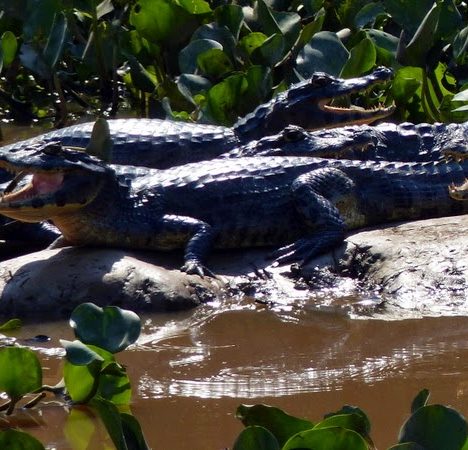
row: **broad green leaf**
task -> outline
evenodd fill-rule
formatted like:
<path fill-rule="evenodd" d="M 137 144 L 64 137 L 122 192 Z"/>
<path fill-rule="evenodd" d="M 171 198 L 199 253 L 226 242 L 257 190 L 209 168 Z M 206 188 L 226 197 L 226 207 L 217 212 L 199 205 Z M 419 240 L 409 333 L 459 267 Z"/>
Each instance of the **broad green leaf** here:
<path fill-rule="evenodd" d="M 400 432 L 399 439 L 399 443 L 410 442 L 414 442 L 420 445 L 426 450 L 459 450 L 464 444 L 467 438 L 467 424 L 464 418 L 458 412 L 451 408 L 440 405 L 429 405 L 417 409 L 404 424 Z"/>
<path fill-rule="evenodd" d="M 63 370 L 64 379 L 67 391 L 74 403 L 86 403 L 96 394 L 99 380 L 100 365 L 95 363 L 91 365 L 81 366 L 74 365 L 67 361 L 66 360 Z"/>
<path fill-rule="evenodd" d="M 398 24 L 406 31 L 408 36 L 413 36 L 422 21 L 427 13 L 431 8 L 433 6 L 434 0 L 420 0 L 416 1 L 412 0 L 384 0 L 383 2 L 386 10 L 392 17 L 394 21 Z"/>
<path fill-rule="evenodd" d="M 209 50 L 214 49 L 218 49 L 222 51 L 223 47 L 220 43 L 214 40 L 210 39 L 197 39 L 192 41 L 183 49 L 182 49 L 178 56 L 179 66 L 181 73 L 196 73 L 198 66 L 197 59 L 199 55 Z"/>
<path fill-rule="evenodd" d="M 96 361 L 100 362 L 104 362 L 104 358 L 96 352 L 82 342 L 78 340 L 72 341 L 64 340 L 60 340 L 61 344 L 66 350 L 66 358 L 72 365 L 82 366 L 90 364 Z"/>
<path fill-rule="evenodd" d="M 236 48 L 237 42 L 230 30 L 224 26 L 220 26 L 215 23 L 211 23 L 203 25 L 196 29 L 191 38 L 192 41 L 198 39 L 206 39 L 213 40 L 221 44 L 223 50 L 232 60 L 235 59 Z"/>
<path fill-rule="evenodd" d="M 11 319 L 6 322 L 2 324 L 0 324 L 0 331 L 9 331 L 21 328 L 22 326 L 22 321 L 19 319 Z"/>
<path fill-rule="evenodd" d="M 302 0 L 302 4 L 303 4 L 306 10 L 309 15 L 315 15 L 319 10 L 323 8 L 324 0 Z"/>
<path fill-rule="evenodd" d="M 422 77 L 421 68 L 406 66 L 397 71 L 393 80 L 391 90 L 395 101 L 404 104 L 409 101 L 414 94 L 420 89 L 422 82 Z"/>
<path fill-rule="evenodd" d="M 411 406 L 411 413 L 417 412 L 416 411 L 420 408 L 426 406 L 430 393 L 428 389 L 422 389 L 416 396 L 413 400 Z"/>
<path fill-rule="evenodd" d="M 251 57 L 252 61 L 256 64 L 262 64 L 267 66 L 272 67 L 282 60 L 284 56 L 285 50 L 285 44 L 284 37 L 280 34 L 273 34 L 266 39 L 263 43 L 252 52 Z"/>
<path fill-rule="evenodd" d="M 112 353 L 116 353 L 123 350 L 137 340 L 141 329 L 141 324 L 139 316 L 131 311 L 111 306 L 101 308 L 91 303 L 85 303 L 78 306 L 71 314 L 70 323 L 78 339 L 87 344 L 95 345 Z"/>
<path fill-rule="evenodd" d="M 201 93 L 209 90 L 212 85 L 210 81 L 202 76 L 184 73 L 177 78 L 177 86 L 181 94 L 189 101 L 194 104 L 196 104 L 195 96 Z"/>
<path fill-rule="evenodd" d="M 90 448 L 91 440 L 96 430 L 96 426 L 89 412 L 84 410 L 81 408 L 72 408 L 67 416 L 65 425 L 63 429 L 63 433 L 68 442 L 73 449 L 82 450 Z"/>
<path fill-rule="evenodd" d="M 453 42 L 453 54 L 456 59 L 460 59 L 462 60 L 467 58 L 468 50 L 468 26 L 460 31 L 455 38 Z"/>
<path fill-rule="evenodd" d="M 175 45 L 186 40 L 196 26 L 198 22 L 196 18 L 172 0 L 138 0 L 132 8 L 130 15 L 130 22 L 136 29 L 140 35 L 148 40 L 167 44 Z"/>
<path fill-rule="evenodd" d="M 35 438 L 27 433 L 18 430 L 10 429 L 0 431 L 0 448 L 7 450 L 45 450 L 45 447 Z"/>
<path fill-rule="evenodd" d="M 224 26 L 228 28 L 231 32 L 235 39 L 238 39 L 241 28 L 244 21 L 244 16 L 241 5 L 230 4 L 226 4 L 217 7 L 214 12 L 215 19 L 219 26 Z"/>
<path fill-rule="evenodd" d="M 304 25 L 301 31 L 299 39 L 299 47 L 301 48 L 308 43 L 317 32 L 321 31 L 326 15 L 325 10 L 321 9 L 316 15 L 315 19 L 311 22 Z"/>
<path fill-rule="evenodd" d="M 455 4 L 453 0 L 442 0 L 440 7 L 441 8 L 438 22 L 437 27 L 436 39 L 442 39 L 451 41 L 453 37 L 464 24 L 463 19 Z M 466 19 L 465 22 L 466 25 Z"/>
<path fill-rule="evenodd" d="M 4 67 L 8 67 L 13 61 L 16 55 L 18 45 L 16 37 L 11 31 L 5 31 L 1 37 L 1 44 L 2 62 Z"/>
<path fill-rule="evenodd" d="M 354 413 L 350 413 L 346 414 L 338 414 L 326 417 L 325 419 L 315 425 L 313 429 L 318 429 L 332 427 L 339 427 L 344 428 L 355 431 L 365 438 L 369 438 L 369 424 L 361 415 Z"/>
<path fill-rule="evenodd" d="M 0 378 L 0 392 L 6 392 L 10 399 L 17 400 L 24 395 L 33 391 L 41 387 L 42 383 L 42 369 L 39 361 L 35 353 L 31 349 L 20 347 L 7 347 L 0 350 Z"/>
<path fill-rule="evenodd" d="M 411 40 L 406 47 L 401 56 L 401 62 L 405 64 L 425 68 L 428 62 L 427 59 L 427 55 L 433 44 L 440 13 L 440 8 L 435 2 L 434 5 L 427 13 Z"/>
<path fill-rule="evenodd" d="M 131 54 L 128 58 L 128 64 L 130 68 L 130 73 L 131 77 L 134 87 L 144 92 L 151 93 L 155 91 L 157 84 L 157 80 L 154 74 L 153 74 L 148 70 L 134 57 Z"/>
<path fill-rule="evenodd" d="M 201 71 L 208 76 L 216 79 L 221 77 L 229 72 L 233 71 L 233 66 L 229 58 L 221 49 L 213 48 L 202 53 L 198 55 L 197 59 L 197 63 Z"/>
<path fill-rule="evenodd" d="M 376 62 L 376 50 L 372 40 L 368 38 L 364 38 L 357 45 L 352 48 L 348 59 L 341 72 L 340 76 L 344 78 L 350 78 L 359 76 L 366 72 L 370 71 L 374 66 Z"/>
<path fill-rule="evenodd" d="M 188 12 L 193 15 L 206 14 L 212 11 L 209 3 L 204 0 L 177 0 L 177 3 L 181 6 Z"/>
<path fill-rule="evenodd" d="M 260 426 L 249 426 L 240 433 L 235 442 L 232 450 L 280 450 L 279 443 L 273 434 L 265 428 Z"/>
<path fill-rule="evenodd" d="M 465 106 L 458 107 L 452 110 L 452 112 L 461 112 L 468 111 L 468 105 L 463 105 Z"/>
<path fill-rule="evenodd" d="M 382 4 L 374 2 L 369 2 L 361 8 L 354 18 L 354 24 L 358 29 L 362 28 L 366 25 L 372 27 L 374 24 L 376 17 L 382 14 L 385 14 L 385 10 Z"/>
<path fill-rule="evenodd" d="M 248 34 L 242 38 L 239 42 L 240 47 L 249 55 L 251 55 L 253 51 L 262 45 L 268 37 L 264 33 L 258 32 L 254 32 Z"/>
<path fill-rule="evenodd" d="M 118 405 L 126 405 L 130 403 L 131 397 L 131 387 L 129 379 L 124 368 L 115 362 L 112 362 L 103 368 L 99 376 L 98 394 L 102 397 Z"/>
<path fill-rule="evenodd" d="M 248 83 L 243 74 L 234 74 L 229 76 L 219 83 L 213 86 L 207 93 L 207 102 L 206 106 L 208 115 L 221 124 L 229 126 L 233 124 L 237 119 L 237 111 L 243 101 L 243 96 L 248 86 Z"/>
<path fill-rule="evenodd" d="M 271 71 L 269 67 L 258 65 L 254 65 L 249 68 L 245 76 L 248 83 L 247 89 L 245 93 L 245 105 L 244 110 L 241 115 L 244 115 L 251 111 L 261 103 L 263 103 L 270 97 L 273 83 L 272 78 Z"/>
<path fill-rule="evenodd" d="M 265 428 L 271 432 L 276 438 L 281 446 L 292 436 L 301 431 L 312 429 L 314 425 L 312 422 L 289 415 L 278 408 L 260 404 L 256 405 L 240 405 L 236 412 L 236 417 L 241 420 L 245 426 L 250 426 L 257 425 Z"/>
<path fill-rule="evenodd" d="M 324 72 L 336 76 L 340 74 L 349 57 L 349 53 L 335 33 L 327 31 L 322 31 L 315 34 L 307 45 L 300 51 L 296 60 L 296 68 L 303 78 L 310 78 L 314 72 Z M 329 57 L 333 54 L 333 58 Z"/>
<path fill-rule="evenodd" d="M 307 430 L 298 433 L 289 439 L 282 448 L 282 450 L 295 450 L 299 449 L 304 450 L 308 449 L 313 450 L 369 450 L 366 441 L 357 433 L 353 431 L 338 427 L 332 427 L 328 428 Z"/>

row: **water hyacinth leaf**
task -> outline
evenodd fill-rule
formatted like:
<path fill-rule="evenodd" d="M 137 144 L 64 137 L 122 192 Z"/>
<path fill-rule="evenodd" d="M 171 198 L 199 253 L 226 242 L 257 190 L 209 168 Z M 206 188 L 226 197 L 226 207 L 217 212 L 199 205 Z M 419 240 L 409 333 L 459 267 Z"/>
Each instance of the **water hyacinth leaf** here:
<path fill-rule="evenodd" d="M 117 450 L 128 450 L 125 439 L 120 413 L 116 406 L 110 401 L 100 398 L 95 398 L 90 401 L 90 406 L 94 408 L 98 413 L 106 428 Z"/>
<path fill-rule="evenodd" d="M 252 52 L 251 57 L 252 61 L 256 64 L 261 64 L 266 65 L 272 67 L 282 60 L 284 56 L 285 50 L 285 42 L 283 36 L 280 34 L 273 34 L 266 39 L 263 43 Z"/>
<path fill-rule="evenodd" d="M 249 426 L 242 431 L 237 438 L 233 446 L 233 450 L 280 450 L 279 443 L 273 434 L 265 428 L 260 426 Z"/>
<path fill-rule="evenodd" d="M 208 2 L 204 0 L 178 0 L 177 3 L 181 6 L 188 12 L 193 15 L 200 15 L 207 14 L 213 12 Z"/>
<path fill-rule="evenodd" d="M 194 97 L 199 93 L 208 91 L 212 85 L 210 81 L 204 77 L 198 75 L 188 74 L 183 74 L 178 77 L 176 82 L 179 90 L 182 95 L 191 103 L 196 104 Z"/>
<path fill-rule="evenodd" d="M 233 66 L 227 55 L 220 49 L 213 48 L 202 53 L 198 55 L 197 59 L 197 63 L 200 69 L 204 74 L 208 76 L 216 79 L 221 77 L 227 73 L 233 70 Z"/>
<path fill-rule="evenodd" d="M 392 94 L 396 102 L 403 104 L 407 103 L 421 88 L 422 80 L 421 68 L 412 67 L 404 67 L 397 71 L 393 80 L 391 88 Z"/>
<path fill-rule="evenodd" d="M 245 54 L 251 55 L 253 51 L 262 45 L 268 37 L 264 33 L 258 32 L 252 32 L 241 38 L 239 42 L 240 47 L 247 53 Z"/>
<path fill-rule="evenodd" d="M 8 67 L 13 61 L 16 55 L 17 50 L 18 46 L 16 36 L 10 31 L 5 31 L 1 37 L 1 44 L 2 62 L 4 67 Z"/>
<path fill-rule="evenodd" d="M 241 29 L 244 22 L 244 15 L 241 6 L 232 4 L 218 6 L 214 11 L 214 16 L 216 21 L 219 26 L 224 26 L 228 28 L 237 41 L 239 34 Z"/>
<path fill-rule="evenodd" d="M 130 15 L 130 22 L 142 37 L 146 38 L 150 42 L 155 41 L 157 42 L 175 45 L 185 40 L 196 26 L 197 22 L 195 16 L 191 16 L 187 11 L 172 0 L 138 0 L 132 8 Z"/>
<path fill-rule="evenodd" d="M 404 424 L 400 432 L 399 439 L 399 443 L 410 442 L 414 442 L 420 445 L 426 450 L 459 450 L 464 444 L 467 439 L 467 424 L 464 418 L 458 412 L 451 408 L 441 405 L 429 405 L 417 409 Z"/>
<path fill-rule="evenodd" d="M 103 367 L 99 375 L 98 393 L 101 397 L 106 399 L 117 405 L 126 405 L 130 403 L 131 397 L 131 387 L 129 379 L 124 368 L 115 362 L 111 362 Z"/>
<path fill-rule="evenodd" d="M 45 450 L 45 447 L 35 438 L 27 433 L 18 430 L 12 429 L 8 429 L 0 431 L 0 449 L 17 450 Z"/>
<path fill-rule="evenodd" d="M 112 353 L 116 353 L 123 350 L 137 340 L 139 336 L 141 328 L 140 318 L 134 312 L 111 306 L 101 308 L 91 303 L 85 303 L 78 306 L 71 314 L 70 323 L 78 339 L 87 344 L 95 345 Z"/>
<path fill-rule="evenodd" d="M 313 21 L 304 25 L 300 33 L 299 39 L 299 43 L 298 47 L 301 48 L 308 43 L 317 32 L 321 31 L 326 15 L 325 9 L 321 9 L 316 15 Z"/>
<path fill-rule="evenodd" d="M 328 427 L 330 428 L 315 429 L 303 431 L 295 435 L 288 440 L 282 448 L 282 450 L 308 449 L 315 450 L 368 450 L 367 442 L 355 431 L 345 429 L 340 427 Z"/>
<path fill-rule="evenodd" d="M 39 361 L 35 353 L 31 349 L 20 347 L 7 347 L 0 350 L 0 366 L 3 370 L 0 370 L 0 392 L 6 392 L 11 399 L 16 400 L 20 398 L 24 395 L 33 391 L 41 387 L 42 383 L 42 369 Z"/>
<path fill-rule="evenodd" d="M 373 68 L 376 62 L 376 50 L 373 41 L 368 38 L 364 38 L 357 45 L 352 48 L 349 57 L 342 70 L 340 76 L 344 78 L 350 78 L 359 76 Z"/>
<path fill-rule="evenodd" d="M 63 428 L 63 433 L 68 442 L 73 449 L 86 449 L 90 448 L 90 442 L 96 430 L 96 426 L 92 418 L 89 414 L 89 412 L 83 409 L 72 408 L 67 416 L 65 425 Z"/>
<path fill-rule="evenodd" d="M 181 73 L 195 73 L 197 70 L 197 59 L 200 54 L 207 51 L 211 49 L 218 49 L 222 51 L 223 47 L 220 43 L 214 40 L 210 39 L 195 39 L 190 42 L 185 48 L 181 50 L 178 57 L 179 67 Z"/>
<path fill-rule="evenodd" d="M 348 51 L 336 34 L 328 31 L 322 31 L 315 34 L 310 41 L 299 53 L 296 60 L 296 69 L 303 78 L 310 78 L 314 72 L 324 72 L 337 77 L 348 60 L 349 55 Z M 329 57 L 333 54 L 333 58 Z"/>
<path fill-rule="evenodd" d="M 411 406 L 411 413 L 417 412 L 416 411 L 420 408 L 426 406 L 427 403 L 430 395 L 430 393 L 428 389 L 422 389 L 416 396 L 413 400 Z"/>
<path fill-rule="evenodd" d="M 245 113 L 246 113 L 252 110 L 259 104 L 264 102 L 270 95 L 272 88 L 273 81 L 270 68 L 258 65 L 254 65 L 249 68 L 245 76 L 248 83 L 248 86 L 246 92 L 246 100 Z"/>
<path fill-rule="evenodd" d="M 43 57 L 46 64 L 47 64 L 51 71 L 53 71 L 62 52 L 65 41 L 68 26 L 67 19 L 64 13 L 62 12 L 55 15 L 52 27 L 47 42 L 45 49 L 44 47 Z"/>
<path fill-rule="evenodd" d="M 462 60 L 467 58 L 468 50 L 468 27 L 465 27 L 457 34 L 453 42 L 452 50 L 454 56 L 458 61 L 458 59 Z M 464 61 L 459 61 L 462 62 Z"/>
<path fill-rule="evenodd" d="M 231 59 L 234 59 L 237 44 L 236 40 L 230 30 L 224 26 L 221 26 L 215 23 L 212 23 L 203 25 L 196 29 L 191 38 L 192 41 L 198 39 L 209 39 L 218 42 L 222 45 L 222 49 L 228 54 Z"/>
<path fill-rule="evenodd" d="M 74 403 L 86 403 L 96 394 L 98 385 L 99 378 L 98 376 L 100 369 L 100 364 L 96 364 L 81 366 L 74 365 L 67 361 L 66 361 L 63 368 L 63 374 L 67 392 Z"/>
<path fill-rule="evenodd" d="M 65 348 L 66 352 L 66 357 L 69 362 L 74 365 L 81 366 L 90 364 L 96 361 L 103 362 L 104 358 L 90 348 L 79 340 L 71 341 L 64 340 L 60 340 L 61 344 Z"/>
<path fill-rule="evenodd" d="M 257 425 L 265 428 L 271 432 L 276 438 L 280 445 L 284 445 L 285 442 L 294 435 L 302 431 L 312 429 L 314 425 L 312 422 L 292 416 L 278 408 L 260 404 L 255 405 L 240 405 L 236 412 L 236 417 L 241 420 L 245 426 L 252 426 Z"/>
<path fill-rule="evenodd" d="M 315 15 L 323 6 L 324 0 L 302 0 L 302 4 L 303 4 L 306 10 L 309 15 Z"/>
<path fill-rule="evenodd" d="M 453 0 L 444 0 L 441 2 L 439 20 L 438 19 L 436 39 L 451 40 L 463 24 L 463 19 L 455 4 Z"/>
<path fill-rule="evenodd" d="M 22 327 L 22 321 L 19 319 L 11 319 L 6 322 L 2 324 L 0 324 L 0 331 L 9 331 L 18 329 Z"/>
<path fill-rule="evenodd" d="M 207 114 L 219 123 L 228 126 L 232 125 L 237 119 L 237 111 L 243 101 L 243 96 L 248 86 L 248 83 L 243 74 L 235 74 L 229 76 L 219 83 L 213 86 L 207 93 L 207 102 L 206 104 Z"/>
<path fill-rule="evenodd" d="M 427 55 L 433 44 L 440 13 L 440 8 L 435 2 L 433 6 L 427 13 L 411 40 L 406 46 L 402 54 L 399 58 L 402 63 L 409 65 L 425 68 L 427 63 Z"/>
<path fill-rule="evenodd" d="M 383 2 L 385 9 L 391 16 L 394 21 L 404 29 L 409 36 L 413 36 L 415 33 L 419 25 L 427 13 L 432 7 L 435 1 L 431 0 L 420 0 L 416 1 L 410 0 L 385 0 Z"/>
<path fill-rule="evenodd" d="M 385 14 L 385 10 L 382 4 L 374 2 L 369 2 L 362 7 L 359 11 L 354 18 L 354 25 L 358 28 L 362 28 L 366 26 L 372 27 L 374 25 L 376 18 L 380 15 Z"/>
<path fill-rule="evenodd" d="M 333 413 L 328 414 L 323 417 L 326 419 L 338 415 L 349 414 L 353 414 L 357 415 L 361 418 L 362 430 L 366 435 L 370 434 L 371 426 L 370 421 L 367 415 L 361 408 L 354 406 L 348 405 L 344 405 L 341 409 Z M 359 430 L 354 430 L 357 431 Z"/>

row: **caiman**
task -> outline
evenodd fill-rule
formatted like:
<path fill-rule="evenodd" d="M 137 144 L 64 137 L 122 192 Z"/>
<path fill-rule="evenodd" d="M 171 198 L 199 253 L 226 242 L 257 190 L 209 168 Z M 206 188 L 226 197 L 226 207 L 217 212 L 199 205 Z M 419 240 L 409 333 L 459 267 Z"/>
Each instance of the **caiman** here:
<path fill-rule="evenodd" d="M 308 131 L 296 126 L 289 126 L 276 135 L 270 135 L 237 148 L 222 156 L 230 157 L 257 156 L 308 156 L 329 158 L 412 162 L 435 161 L 442 161 L 448 157 L 460 157 L 463 152 L 468 153 L 468 122 L 463 123 L 449 123 L 421 124 L 403 123 L 398 125 L 391 123 L 383 123 L 373 126 L 364 125 L 356 126 L 346 126 L 338 128 Z"/>
<path fill-rule="evenodd" d="M 365 124 L 387 116 L 393 112 L 394 106 L 376 108 L 367 110 L 358 106 L 340 107 L 336 105 L 342 97 L 373 88 L 377 84 L 384 83 L 392 77 L 391 69 L 381 67 L 369 75 L 351 79 L 339 79 L 323 73 L 315 73 L 311 78 L 291 86 L 288 90 L 279 94 L 270 101 L 258 107 L 251 113 L 240 119 L 230 128 L 221 126 L 197 124 L 154 119 L 117 119 L 108 121 L 113 147 L 111 161 L 116 164 L 128 164 L 162 169 L 191 162 L 211 159 L 249 142 L 267 135 L 278 133 L 290 123 L 310 130 L 340 126 L 347 124 Z M 3 147 L 2 151 L 6 151 L 26 148 L 40 141 L 46 142 L 58 141 L 68 146 L 87 147 L 90 140 L 93 123 L 84 123 L 49 132 L 40 136 Z"/>
<path fill-rule="evenodd" d="M 450 199 L 447 186 L 452 183 L 461 184 L 468 174 L 467 162 L 392 163 L 289 157 L 218 159 L 171 168 L 163 171 L 138 167 L 109 165 L 85 153 L 64 148 L 60 144 L 50 143 L 26 151 L 0 153 L 0 167 L 17 174 L 0 201 L 0 213 L 11 218 L 29 222 L 51 220 L 62 232 L 62 244 L 117 247 L 154 250 L 185 249 L 183 270 L 189 273 L 210 273 L 204 265 L 211 248 L 232 248 L 256 246 L 278 246 L 286 244 L 273 254 L 278 262 L 298 261 L 302 263 L 342 242 L 346 231 L 388 222 L 468 213 L 468 203 Z"/>

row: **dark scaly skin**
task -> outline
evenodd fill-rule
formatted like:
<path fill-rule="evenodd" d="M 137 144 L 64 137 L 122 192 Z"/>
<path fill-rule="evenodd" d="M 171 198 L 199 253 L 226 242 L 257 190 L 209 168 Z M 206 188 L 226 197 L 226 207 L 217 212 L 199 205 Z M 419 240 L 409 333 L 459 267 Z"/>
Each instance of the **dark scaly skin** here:
<path fill-rule="evenodd" d="M 342 242 L 347 230 L 389 222 L 468 213 L 468 203 L 451 200 L 447 187 L 451 183 L 461 184 L 468 173 L 468 163 L 387 163 L 290 157 L 219 159 L 201 163 L 194 163 L 162 171 L 130 166 L 109 166 L 83 153 L 64 149 L 60 152 L 39 146 L 33 151 L 0 154 L 0 166 L 16 172 L 22 171 L 34 174 L 34 186 L 19 194 L 15 188 L 0 203 L 0 213 L 20 220 L 33 221 L 52 220 L 62 233 L 64 241 L 72 244 L 158 250 L 185 249 L 184 271 L 203 274 L 204 265 L 211 248 L 232 248 L 291 244 L 274 253 L 279 262 L 298 260 L 302 263 Z"/>
<path fill-rule="evenodd" d="M 403 123 L 398 125 L 390 123 L 383 123 L 373 126 L 350 126 L 309 132 L 299 127 L 293 126 L 286 127 L 283 131 L 276 135 L 268 136 L 233 150 L 225 155 L 229 157 L 256 156 L 305 156 L 346 159 L 394 161 L 411 162 L 436 161 L 442 161 L 451 156 L 457 158 L 462 151 L 468 152 L 468 122 L 458 124 L 454 123 L 419 124 Z"/>
<path fill-rule="evenodd" d="M 379 68 L 371 74 L 363 77 L 345 80 L 320 73 L 315 74 L 309 79 L 292 86 L 238 121 L 232 128 L 155 119 L 117 119 L 108 121 L 113 147 L 111 161 L 116 164 L 128 164 L 162 169 L 191 162 L 212 159 L 239 146 L 267 135 L 277 133 L 291 123 L 307 129 L 315 129 L 333 127 L 355 123 L 368 123 L 387 116 L 393 111 L 393 107 L 371 110 L 336 108 L 326 106 L 330 101 L 338 97 L 367 89 L 378 83 L 388 81 L 393 72 L 386 68 Z M 86 147 L 90 140 L 93 123 L 84 123 L 49 132 L 37 137 L 3 147 L 2 151 L 12 151 L 26 148 L 40 141 L 47 142 L 58 141 L 67 146 Z"/>

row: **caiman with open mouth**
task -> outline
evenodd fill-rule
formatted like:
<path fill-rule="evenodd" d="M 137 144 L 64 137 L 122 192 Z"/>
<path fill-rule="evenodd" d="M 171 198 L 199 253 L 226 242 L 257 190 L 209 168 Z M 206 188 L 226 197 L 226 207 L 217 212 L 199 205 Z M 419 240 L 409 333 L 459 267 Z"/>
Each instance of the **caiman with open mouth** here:
<path fill-rule="evenodd" d="M 387 107 L 379 106 L 374 109 L 366 109 L 352 105 L 348 107 L 335 105 L 345 102 L 349 104 L 351 95 L 375 88 L 379 84 L 387 82 L 392 76 L 392 70 L 382 67 L 370 74 L 362 77 L 350 79 L 341 79 L 322 73 L 316 73 L 309 79 L 293 85 L 286 91 L 279 94 L 270 101 L 257 107 L 253 112 L 240 119 L 232 127 L 198 124 L 155 119 L 117 119 L 108 121 L 112 148 L 112 153 L 109 159 L 112 163 L 135 165 L 162 169 L 191 162 L 211 159 L 249 142 L 267 135 L 279 133 L 286 126 L 292 124 L 309 130 L 342 126 L 348 124 L 366 124 L 385 117 L 394 111 L 393 104 Z M 39 142 L 58 141 L 67 146 L 88 147 L 94 123 L 84 123 L 53 131 L 34 138 L 3 147 L 2 151 L 13 151 L 26 148 Z"/>
<path fill-rule="evenodd" d="M 210 249 L 286 245 L 273 253 L 278 262 L 297 261 L 301 263 L 341 243 L 348 230 L 394 221 L 410 220 L 468 213 L 468 202 L 458 202 L 449 197 L 448 186 L 452 183 L 461 184 L 468 174 L 467 162 L 391 163 L 289 157 L 218 159 L 176 167 L 162 171 L 140 167 L 109 165 L 85 153 L 65 148 L 58 143 L 47 143 L 25 151 L 0 153 L 0 167 L 17 174 L 0 199 L 0 213 L 8 217 L 29 222 L 51 220 L 62 233 L 62 244 L 114 247 L 155 250 L 185 249 L 183 270 L 189 273 L 211 273 L 204 267 Z"/>

